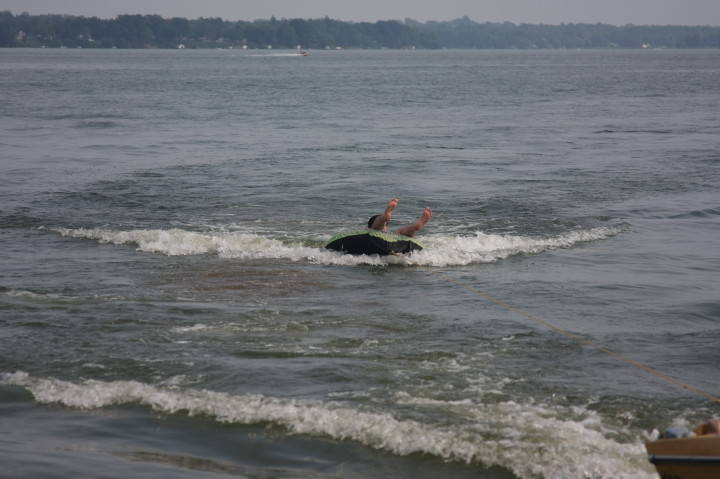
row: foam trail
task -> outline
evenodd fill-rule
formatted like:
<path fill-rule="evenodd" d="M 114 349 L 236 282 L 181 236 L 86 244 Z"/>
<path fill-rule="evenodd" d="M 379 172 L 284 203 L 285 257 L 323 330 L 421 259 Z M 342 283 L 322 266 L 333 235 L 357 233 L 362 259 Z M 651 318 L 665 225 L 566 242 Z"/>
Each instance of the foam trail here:
<path fill-rule="evenodd" d="M 465 401 L 441 404 L 442 409 L 455 408 L 456 414 L 464 414 L 465 420 L 458 424 L 443 425 L 425 424 L 409 419 L 398 419 L 388 412 L 360 410 L 335 402 L 273 398 L 257 394 L 234 395 L 221 392 L 180 388 L 174 385 L 158 386 L 132 381 L 118 381 L 106 382 L 91 380 L 76 383 L 54 379 L 34 378 L 24 372 L 0 373 L 0 385 L 24 387 L 41 403 L 59 403 L 73 408 L 92 409 L 135 403 L 169 414 L 185 412 L 192 416 L 206 416 L 223 423 L 254 424 L 270 422 L 282 425 L 292 434 L 323 435 L 339 440 L 353 440 L 370 447 L 402 455 L 417 453 L 434 455 L 445 459 L 507 468 L 520 478 L 541 477 L 557 479 L 585 477 L 602 478 L 653 478 L 654 474 L 647 461 L 641 444 L 619 444 L 605 437 L 599 418 L 590 411 L 568 408 L 553 408 L 509 402 L 485 405 Z"/>
<path fill-rule="evenodd" d="M 71 229 L 65 228 L 42 228 L 59 234 L 66 237 L 89 239 L 97 240 L 102 243 L 121 244 L 136 244 L 139 251 L 161 253 L 168 255 L 191 255 L 196 254 L 219 253 L 230 251 L 256 251 L 271 250 L 282 245 L 279 241 L 250 234 L 232 234 L 228 233 L 208 234 L 189 231 L 175 228 L 166 230 L 139 230 L 123 231 L 88 228 Z"/>
<path fill-rule="evenodd" d="M 201 233 L 174 228 L 166 230 L 132 230 L 128 231 L 93 228 L 72 229 L 59 227 L 50 228 L 40 227 L 41 230 L 51 231 L 66 237 L 97 240 L 101 243 L 118 244 L 136 244 L 139 251 L 173 255 L 216 254 L 223 258 L 248 260 L 259 259 L 284 259 L 294 261 L 309 261 L 324 264 L 352 265 L 365 264 L 377 265 L 396 264 L 406 264 L 401 259 L 393 257 L 361 256 L 352 256 L 330 251 L 314 246 L 322 243 L 322 238 L 299 240 L 281 240 L 253 233 L 225 232 Z M 420 238 L 427 248 L 412 254 L 413 262 L 427 266 L 444 266 L 494 262 L 517 254 L 537 254 L 554 249 L 571 247 L 577 244 L 606 239 L 622 232 L 621 226 L 572 231 L 561 235 L 535 237 L 487 234 L 478 232 L 471 236 L 430 235 Z"/>
<path fill-rule="evenodd" d="M 475 263 L 492 263 L 518 254 L 539 254 L 546 251 L 563 248 L 569 248 L 579 244 L 607 239 L 624 231 L 624 226 L 613 226 L 611 227 L 599 227 L 586 230 L 578 230 L 554 236 L 522 236 L 487 234 L 482 232 L 477 232 L 472 236 L 464 236 L 432 235 L 422 238 L 422 242 L 426 245 L 426 249 L 415 253 L 413 260 L 420 264 L 430 266 L 442 266 L 463 265 Z"/>

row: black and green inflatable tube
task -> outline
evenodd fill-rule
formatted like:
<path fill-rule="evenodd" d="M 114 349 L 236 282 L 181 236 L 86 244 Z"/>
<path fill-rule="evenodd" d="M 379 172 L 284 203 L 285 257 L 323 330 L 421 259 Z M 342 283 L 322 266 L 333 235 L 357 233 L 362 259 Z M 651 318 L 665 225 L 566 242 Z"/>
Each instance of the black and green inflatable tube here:
<path fill-rule="evenodd" d="M 374 230 L 356 230 L 340 233 L 334 236 L 324 245 L 325 248 L 354 255 L 389 255 L 394 253 L 398 253 L 402 254 L 423 249 L 423 245 L 411 237 L 392 233 L 387 233 Z"/>

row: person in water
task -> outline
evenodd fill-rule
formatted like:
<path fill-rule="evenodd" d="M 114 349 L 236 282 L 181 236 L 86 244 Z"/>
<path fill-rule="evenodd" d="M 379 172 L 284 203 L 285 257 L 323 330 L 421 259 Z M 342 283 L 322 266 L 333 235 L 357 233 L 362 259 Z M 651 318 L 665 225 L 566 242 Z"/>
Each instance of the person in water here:
<path fill-rule="evenodd" d="M 387 232 L 387 226 L 394 210 L 398 204 L 398 199 L 394 198 L 389 201 L 383 214 L 375 215 L 369 219 L 367 229 L 385 232 Z M 411 237 L 413 237 L 418 230 L 422 229 L 432 216 L 432 210 L 427 206 L 418 219 L 413 224 L 399 227 L 396 231 L 399 234 Z"/>

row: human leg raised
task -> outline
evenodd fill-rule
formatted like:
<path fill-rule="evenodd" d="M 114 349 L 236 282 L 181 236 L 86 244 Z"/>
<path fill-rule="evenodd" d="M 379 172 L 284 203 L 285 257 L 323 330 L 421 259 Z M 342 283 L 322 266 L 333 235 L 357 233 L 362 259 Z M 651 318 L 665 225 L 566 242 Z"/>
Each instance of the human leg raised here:
<path fill-rule="evenodd" d="M 379 231 L 387 231 L 387 225 L 391 218 L 393 211 L 397 207 L 398 203 L 398 199 L 392 198 L 388 203 L 384 212 L 384 213 L 380 215 L 376 215 L 374 220 L 370 228 L 371 229 Z"/>
<path fill-rule="evenodd" d="M 410 225 L 403 226 L 397 229 L 397 233 L 407 236 L 413 237 L 418 230 L 422 229 L 432 216 L 432 212 L 430 208 L 426 207 L 416 222 Z"/>

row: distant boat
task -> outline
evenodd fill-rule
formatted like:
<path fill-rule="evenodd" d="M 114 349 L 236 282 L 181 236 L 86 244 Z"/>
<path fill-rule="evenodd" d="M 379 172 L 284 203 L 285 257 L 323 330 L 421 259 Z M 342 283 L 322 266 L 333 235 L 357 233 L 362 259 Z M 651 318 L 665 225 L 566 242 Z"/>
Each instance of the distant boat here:
<path fill-rule="evenodd" d="M 661 478 L 684 479 L 699 479 L 720 478 L 720 435 L 716 434 L 707 434 L 709 435 L 682 437 L 678 438 L 660 439 L 646 443 L 649 461 L 653 464 Z"/>
<path fill-rule="evenodd" d="M 308 56 L 308 53 L 305 51 L 300 51 L 298 54 L 298 55 L 303 56 Z"/>

